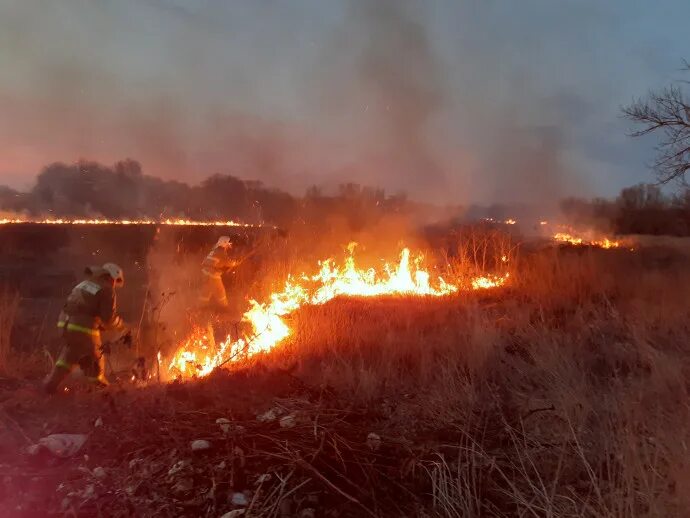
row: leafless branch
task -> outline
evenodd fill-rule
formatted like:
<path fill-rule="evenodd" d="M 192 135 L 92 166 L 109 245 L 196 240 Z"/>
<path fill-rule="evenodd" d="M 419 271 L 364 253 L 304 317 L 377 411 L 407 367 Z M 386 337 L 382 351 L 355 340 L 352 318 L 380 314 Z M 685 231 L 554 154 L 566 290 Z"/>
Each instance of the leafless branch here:
<path fill-rule="evenodd" d="M 661 183 L 667 183 L 673 180 L 685 181 L 685 175 L 690 169 L 690 104 L 687 100 L 683 90 L 679 85 L 688 84 L 686 80 L 678 82 L 659 91 L 653 91 L 649 93 L 646 99 L 637 99 L 623 109 L 623 115 L 641 128 L 630 133 L 634 138 L 654 133 L 661 133 L 662 137 L 657 147 L 657 158 L 652 165 Z M 685 60 L 683 70 L 690 73 L 690 64 Z"/>

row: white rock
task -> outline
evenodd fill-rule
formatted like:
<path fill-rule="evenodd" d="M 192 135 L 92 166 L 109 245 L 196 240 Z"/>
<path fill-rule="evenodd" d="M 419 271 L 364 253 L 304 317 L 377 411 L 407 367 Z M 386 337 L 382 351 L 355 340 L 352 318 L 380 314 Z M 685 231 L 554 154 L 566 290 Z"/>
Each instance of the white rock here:
<path fill-rule="evenodd" d="M 231 503 L 234 505 L 241 506 L 245 506 L 249 503 L 244 493 L 238 492 L 236 492 L 232 494 Z"/>
<path fill-rule="evenodd" d="M 92 498 L 95 494 L 95 488 L 93 484 L 89 484 L 81 493 L 81 497 L 87 499 L 88 499 Z"/>
<path fill-rule="evenodd" d="M 191 447 L 192 451 L 197 452 L 208 450 L 211 448 L 211 443 L 208 441 L 200 439 L 191 442 Z"/>
<path fill-rule="evenodd" d="M 168 472 L 168 476 L 172 476 L 182 471 L 190 464 L 189 461 L 185 460 L 180 460 L 173 465 Z"/>
<path fill-rule="evenodd" d="M 40 453 L 43 448 L 40 444 L 34 444 L 29 446 L 26 450 L 28 454 L 32 456 L 36 456 Z"/>
<path fill-rule="evenodd" d="M 93 475 L 96 479 L 101 480 L 105 479 L 107 476 L 107 474 L 104 468 L 99 466 L 99 467 L 94 468 L 92 472 Z"/>
<path fill-rule="evenodd" d="M 94 427 L 97 428 L 98 428 L 103 426 L 103 421 L 101 417 L 98 417 L 94 423 Z"/>
<path fill-rule="evenodd" d="M 294 414 L 290 414 L 281 418 L 279 422 L 281 428 L 293 428 L 296 424 L 296 418 Z"/>
<path fill-rule="evenodd" d="M 222 515 L 221 518 L 235 518 L 244 515 L 246 510 L 244 509 L 238 509 L 229 512 Z"/>
<path fill-rule="evenodd" d="M 219 418 L 215 421 L 219 426 L 221 430 L 224 434 L 228 434 L 230 430 L 231 424 L 230 420 L 229 420 L 225 418 Z"/>
<path fill-rule="evenodd" d="M 257 420 L 261 422 L 271 422 L 276 420 L 283 413 L 281 409 L 277 408 L 272 408 L 266 412 L 257 416 Z"/>
<path fill-rule="evenodd" d="M 38 443 L 40 446 L 45 448 L 57 457 L 66 458 L 73 456 L 81 449 L 87 440 L 87 436 L 83 434 L 54 434 L 40 439 Z"/>
<path fill-rule="evenodd" d="M 256 484 L 261 484 L 270 481 L 272 477 L 271 474 L 263 474 L 259 476 L 256 481 Z"/>
<path fill-rule="evenodd" d="M 377 451 L 380 447 L 382 442 L 380 436 L 375 433 L 372 432 L 368 434 L 366 442 L 367 446 L 373 451 Z"/>

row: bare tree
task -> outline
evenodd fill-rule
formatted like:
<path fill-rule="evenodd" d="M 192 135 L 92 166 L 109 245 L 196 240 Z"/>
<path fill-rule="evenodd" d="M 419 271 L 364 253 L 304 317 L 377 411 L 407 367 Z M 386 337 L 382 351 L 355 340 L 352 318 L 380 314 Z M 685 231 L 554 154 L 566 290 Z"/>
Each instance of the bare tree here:
<path fill-rule="evenodd" d="M 664 134 L 657 147 L 658 154 L 653 167 L 661 183 L 666 183 L 672 180 L 677 180 L 687 185 L 685 175 L 690 169 L 690 105 L 686 99 L 686 93 L 684 89 L 690 82 L 686 81 L 680 81 L 657 92 L 651 91 L 647 98 L 635 100 L 628 106 L 623 108 L 624 117 L 643 127 L 631 135 L 637 137 L 656 132 Z M 683 71 L 690 72 L 690 63 L 684 62 Z"/>

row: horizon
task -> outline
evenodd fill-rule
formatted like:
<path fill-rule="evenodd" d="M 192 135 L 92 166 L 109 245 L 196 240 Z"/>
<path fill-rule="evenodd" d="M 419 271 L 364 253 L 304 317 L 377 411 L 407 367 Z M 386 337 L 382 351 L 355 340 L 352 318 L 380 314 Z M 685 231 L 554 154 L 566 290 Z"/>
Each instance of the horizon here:
<path fill-rule="evenodd" d="M 231 5 L 211 0 L 157 0 L 120 2 L 69 0 L 47 6 L 37 1 L 11 0 L 0 7 L 0 112 L 7 115 L 0 120 L 0 183 L 26 192 L 42 168 L 52 162 L 74 163 L 81 158 L 109 165 L 128 156 L 139 161 L 148 175 L 195 184 L 214 174 L 229 174 L 245 180 L 256 180 L 298 196 L 312 184 L 329 188 L 350 182 L 407 192 L 410 198 L 442 204 L 538 203 L 570 196 L 613 197 L 624 187 L 655 180 L 647 165 L 653 160 L 656 137 L 633 140 L 625 134 L 632 126 L 621 118 L 620 106 L 676 79 L 690 38 L 681 30 L 690 13 L 690 5 L 676 0 L 664 0 L 665 10 L 642 2 L 603 6 L 593 0 L 560 3 L 532 0 L 522 3 L 519 10 L 502 3 L 456 3 L 445 0 L 423 6 L 407 2 L 382 1 L 368 6 L 347 0 L 326 2 L 300 0 L 288 6 L 257 2 Z"/>

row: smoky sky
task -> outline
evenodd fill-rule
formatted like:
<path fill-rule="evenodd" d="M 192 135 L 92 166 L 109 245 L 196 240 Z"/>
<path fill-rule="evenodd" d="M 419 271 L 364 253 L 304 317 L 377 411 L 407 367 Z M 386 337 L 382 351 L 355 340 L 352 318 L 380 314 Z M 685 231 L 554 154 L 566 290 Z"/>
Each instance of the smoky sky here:
<path fill-rule="evenodd" d="M 232 2 L 215 0 L 0 0 L 0 182 L 25 189 L 44 165 L 57 161 L 71 162 L 84 158 L 109 163 L 128 157 L 139 160 L 148 174 L 195 183 L 214 173 L 232 174 L 298 193 L 313 183 L 327 187 L 346 182 L 358 182 L 441 202 L 542 201 L 566 195 L 612 195 L 622 187 L 652 178 L 645 165 L 652 161 L 654 140 L 630 140 L 618 108 L 632 99 L 682 76 L 678 71 L 690 47 L 690 3 L 683 0 L 604 2 L 596 0 L 433 0 L 429 1 L 383 0 L 252 0 Z"/>

